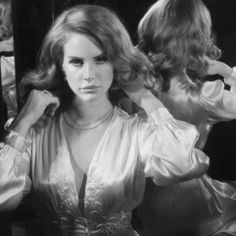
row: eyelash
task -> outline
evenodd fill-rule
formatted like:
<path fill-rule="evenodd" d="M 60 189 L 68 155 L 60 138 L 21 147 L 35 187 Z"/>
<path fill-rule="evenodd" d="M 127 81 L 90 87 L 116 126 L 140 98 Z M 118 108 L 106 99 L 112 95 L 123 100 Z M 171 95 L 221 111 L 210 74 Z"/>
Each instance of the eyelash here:
<path fill-rule="evenodd" d="M 79 66 L 82 66 L 84 62 L 82 60 L 78 59 L 73 59 L 70 61 L 70 65 L 71 64 Z"/>
<path fill-rule="evenodd" d="M 104 55 L 101 56 L 95 59 L 95 63 L 96 62 L 99 64 L 105 64 L 103 63 L 107 62 L 107 57 Z"/>
<path fill-rule="evenodd" d="M 101 55 L 103 56 L 100 56 L 95 59 L 95 63 L 99 65 L 101 65 L 107 62 L 108 60 L 106 56 L 105 55 Z M 69 62 L 72 64 L 73 64 L 77 66 L 82 66 L 84 64 L 83 60 L 77 59 L 73 59 Z"/>

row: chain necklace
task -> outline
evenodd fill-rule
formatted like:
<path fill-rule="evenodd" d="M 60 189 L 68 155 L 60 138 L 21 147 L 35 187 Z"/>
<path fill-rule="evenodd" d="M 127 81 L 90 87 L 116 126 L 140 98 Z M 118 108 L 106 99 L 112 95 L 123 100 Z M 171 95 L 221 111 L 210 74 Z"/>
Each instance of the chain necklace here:
<path fill-rule="evenodd" d="M 113 114 L 114 109 L 112 108 L 103 115 L 96 120 L 87 124 L 83 125 L 78 124 L 76 120 L 74 119 L 69 111 L 65 114 L 64 112 L 63 115 L 64 119 L 67 125 L 71 128 L 81 130 L 89 130 L 94 129 L 101 125 L 102 124 L 109 118 L 111 114 Z M 70 123 L 68 119 L 68 118 L 70 118 Z M 68 113 L 68 117 L 67 115 Z"/>

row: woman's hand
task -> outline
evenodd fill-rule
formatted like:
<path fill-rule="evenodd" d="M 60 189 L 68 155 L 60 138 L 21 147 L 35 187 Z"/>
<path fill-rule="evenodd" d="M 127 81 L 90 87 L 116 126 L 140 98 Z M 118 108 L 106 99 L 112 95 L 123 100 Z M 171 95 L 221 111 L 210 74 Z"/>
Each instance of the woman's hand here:
<path fill-rule="evenodd" d="M 21 136 L 26 137 L 29 130 L 33 125 L 36 125 L 36 127 L 41 127 L 46 123 L 49 118 L 53 116 L 56 110 L 59 106 L 59 99 L 51 94 L 51 93 L 45 90 L 44 91 L 38 90 L 34 89 L 36 90 L 32 90 L 28 98 L 26 103 L 23 108 L 19 114 L 16 118 L 11 126 L 11 130 L 12 129 L 19 133 Z"/>
<path fill-rule="evenodd" d="M 126 91 L 125 89 L 126 94 L 128 95 L 130 99 L 140 107 L 144 109 L 147 114 L 150 114 L 151 112 L 156 110 L 164 106 L 159 99 L 154 96 L 152 92 L 148 89 L 143 87 L 138 90 L 134 91 Z"/>
<path fill-rule="evenodd" d="M 229 77 L 232 72 L 232 68 L 223 62 L 211 59 L 208 57 L 206 57 L 206 59 L 209 64 L 207 74 L 209 75 L 213 75 L 217 74 L 223 76 L 224 78 Z"/>

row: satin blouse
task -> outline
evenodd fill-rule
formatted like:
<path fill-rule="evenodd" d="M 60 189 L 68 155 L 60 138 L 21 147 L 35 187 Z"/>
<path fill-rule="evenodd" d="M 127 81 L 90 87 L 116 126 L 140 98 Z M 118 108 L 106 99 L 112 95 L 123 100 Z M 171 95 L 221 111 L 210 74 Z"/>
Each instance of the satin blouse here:
<path fill-rule="evenodd" d="M 59 114 L 49 122 L 46 128 L 37 131 L 32 129 L 30 139 L 32 144 L 25 152 L 21 153 L 5 143 L 1 143 L 0 154 L 0 210 L 15 208 L 31 188 L 34 199 L 34 205 L 43 222 L 43 235 L 53 236 L 58 235 L 68 236 L 95 235 L 113 235 L 120 236 L 137 235 L 130 225 L 131 212 L 142 200 L 145 184 L 145 177 L 151 177 L 157 185 L 166 185 L 200 176 L 207 171 L 209 162 L 208 157 L 194 146 L 198 138 L 198 133 L 195 127 L 184 122 L 174 119 L 164 107 L 153 112 L 147 116 L 143 114 L 131 116 L 115 106 L 111 121 L 98 145 L 88 169 L 84 195 L 84 208 L 82 213 L 79 207 L 79 199 L 75 181 L 75 176 L 62 127 L 63 115 Z"/>
<path fill-rule="evenodd" d="M 212 128 L 212 125 L 218 122 L 224 121 L 228 121 L 236 118 L 236 93 L 224 89 L 225 85 L 221 80 L 211 81 L 205 81 L 200 89 L 196 89 L 193 84 L 184 78 L 179 78 L 175 77 L 177 78 L 171 80 L 170 89 L 166 92 L 160 92 L 160 99 L 168 109 L 173 116 L 177 119 L 187 122 L 196 126 L 200 134 L 200 137 L 196 145 L 197 148 L 202 149 L 205 145 L 208 136 Z"/>

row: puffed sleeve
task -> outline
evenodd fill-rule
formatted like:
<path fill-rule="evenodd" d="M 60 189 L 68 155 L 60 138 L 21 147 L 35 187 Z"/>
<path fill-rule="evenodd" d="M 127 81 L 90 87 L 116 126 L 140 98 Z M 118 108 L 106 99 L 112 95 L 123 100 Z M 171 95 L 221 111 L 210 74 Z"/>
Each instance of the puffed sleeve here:
<path fill-rule="evenodd" d="M 201 151 L 194 148 L 194 146 L 198 138 L 198 132 L 195 127 L 185 122 L 174 119 L 173 117 L 166 108 L 162 107 L 152 112 L 149 116 L 148 121 L 141 121 L 139 125 L 139 138 L 140 158 L 144 165 L 144 170 L 146 177 L 151 177 L 156 185 L 163 185 L 172 184 L 181 181 L 183 181 L 202 176 L 207 171 L 209 164 L 209 158 Z"/>
<path fill-rule="evenodd" d="M 204 83 L 202 88 L 200 92 L 200 96 L 199 98 L 201 106 L 203 109 L 207 118 L 211 123 L 215 123 L 221 121 L 226 121 L 231 120 L 236 118 L 236 94 L 235 92 L 224 89 L 225 85 L 224 84 L 221 80 L 218 80 L 214 81 L 209 81 Z"/>
<path fill-rule="evenodd" d="M 31 181 L 29 177 L 30 157 L 30 146 L 24 148 L 21 144 L 21 150 L 13 147 L 1 141 L 0 146 L 0 211 L 4 211 L 13 209 L 17 207 L 21 201 L 24 195 L 28 193 L 30 190 L 31 185 Z"/>

